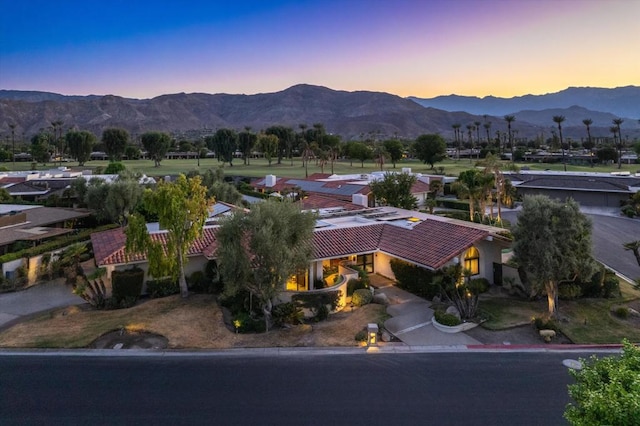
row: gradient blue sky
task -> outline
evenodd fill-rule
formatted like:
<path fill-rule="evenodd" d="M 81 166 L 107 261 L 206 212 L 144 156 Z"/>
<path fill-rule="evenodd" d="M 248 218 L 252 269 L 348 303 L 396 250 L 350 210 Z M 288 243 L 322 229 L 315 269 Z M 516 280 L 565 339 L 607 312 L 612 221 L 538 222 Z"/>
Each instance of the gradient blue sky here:
<path fill-rule="evenodd" d="M 570 86 L 614 87 L 640 84 L 640 0 L 430 0 L 219 1 L 65 1 L 0 0 L 0 88 L 49 91 L 66 94 L 108 94 L 144 98 L 176 92 L 245 93 L 275 92 L 299 83 L 317 84 L 340 90 L 367 90 L 428 97 L 445 94 L 509 96 L 555 92 Z"/>

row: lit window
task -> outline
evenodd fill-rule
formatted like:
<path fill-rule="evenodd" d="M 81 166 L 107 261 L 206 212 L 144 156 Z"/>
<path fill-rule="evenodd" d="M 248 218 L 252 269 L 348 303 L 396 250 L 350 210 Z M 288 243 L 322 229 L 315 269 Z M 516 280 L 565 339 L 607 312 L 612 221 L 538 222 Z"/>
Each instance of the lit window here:
<path fill-rule="evenodd" d="M 480 259 L 479 252 L 476 247 L 471 247 L 465 252 L 464 257 L 464 269 L 470 271 L 472 275 L 479 275 L 479 261 Z"/>

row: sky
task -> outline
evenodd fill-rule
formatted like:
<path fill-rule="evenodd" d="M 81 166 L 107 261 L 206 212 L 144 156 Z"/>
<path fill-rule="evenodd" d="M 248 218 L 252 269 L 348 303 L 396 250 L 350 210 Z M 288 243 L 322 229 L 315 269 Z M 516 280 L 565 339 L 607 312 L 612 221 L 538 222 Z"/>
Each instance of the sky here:
<path fill-rule="evenodd" d="M 0 0 L 0 89 L 48 91 L 70 95 L 107 94 L 137 98 L 184 92 L 247 94 L 276 92 L 301 83 L 319 85 L 338 90 L 382 91 L 402 96 L 431 97 L 450 94 L 505 97 L 556 92 L 571 86 L 614 87 L 640 84 L 640 0 L 344 0 L 216 1 L 58 0 Z"/>

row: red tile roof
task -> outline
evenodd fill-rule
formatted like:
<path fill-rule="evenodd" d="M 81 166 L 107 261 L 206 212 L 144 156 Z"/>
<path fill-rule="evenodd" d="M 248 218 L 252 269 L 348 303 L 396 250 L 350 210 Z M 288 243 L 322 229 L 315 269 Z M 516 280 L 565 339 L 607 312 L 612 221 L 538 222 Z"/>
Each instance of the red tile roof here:
<path fill-rule="evenodd" d="M 357 205 L 347 201 L 339 200 L 333 197 L 329 196 L 324 196 L 316 193 L 312 193 L 300 201 L 303 210 L 319 209 L 340 207 L 346 210 L 358 210 L 363 209 L 363 206 Z"/>
<path fill-rule="evenodd" d="M 379 251 L 431 269 L 438 269 L 476 243 L 489 235 L 488 231 L 452 223 L 435 220 L 425 220 L 410 229 L 387 223 L 377 223 L 350 227 L 316 230 L 313 235 L 314 259 L 325 259 Z M 143 261 L 146 257 L 141 254 L 126 255 L 124 248 L 126 240 L 123 230 L 120 228 L 91 235 L 96 261 L 99 266 Z M 215 257 L 217 242 L 215 235 L 215 228 L 205 228 L 203 237 L 195 242 L 189 251 L 188 255 L 197 255 L 201 254 L 210 259 Z M 167 233 L 157 233 L 151 235 L 155 241 L 165 241 Z"/>
<path fill-rule="evenodd" d="M 123 228 L 118 228 L 111 230 L 92 234 L 91 237 L 96 262 L 99 266 L 119 264 L 144 261 L 147 257 L 141 253 L 127 254 L 125 251 L 126 238 Z M 204 254 L 206 256 L 213 254 L 217 248 L 217 241 L 215 235 L 215 228 L 206 227 L 203 231 L 203 236 L 194 242 L 187 254 L 189 256 Z M 166 242 L 167 234 L 166 232 L 150 234 L 153 241 Z"/>
<path fill-rule="evenodd" d="M 321 259 L 332 258 L 361 253 L 376 251 L 379 247 L 380 238 L 382 234 L 385 224 L 368 225 L 344 228 L 325 229 L 317 230 L 313 235 L 314 255 L 314 259 Z"/>
<path fill-rule="evenodd" d="M 379 246 L 380 250 L 389 254 L 420 265 L 435 269 L 442 267 L 453 258 L 489 235 L 488 231 L 435 220 L 426 220 L 409 229 L 403 228 L 389 224 L 384 229 Z"/>

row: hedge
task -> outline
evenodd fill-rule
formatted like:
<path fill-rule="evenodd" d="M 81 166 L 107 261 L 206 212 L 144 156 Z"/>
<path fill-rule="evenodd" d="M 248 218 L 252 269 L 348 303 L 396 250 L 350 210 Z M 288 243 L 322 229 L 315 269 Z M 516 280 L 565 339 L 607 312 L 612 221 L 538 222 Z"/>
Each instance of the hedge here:
<path fill-rule="evenodd" d="M 434 272 L 400 260 L 392 259 L 390 265 L 399 287 L 416 295 L 430 300 L 435 296 L 440 294 L 440 287 L 433 283 Z"/>
<path fill-rule="evenodd" d="M 469 212 L 470 209 L 468 201 L 464 201 L 455 199 L 447 199 L 437 198 L 436 201 L 438 207 L 448 208 L 456 210 L 460 210 Z"/>
<path fill-rule="evenodd" d="M 37 246 L 6 254 L 0 256 L 0 264 L 1 264 L 22 258 L 28 258 L 32 257 L 59 249 L 75 243 L 81 242 L 89 239 L 91 234 L 116 228 L 119 226 L 115 224 L 109 224 L 96 228 L 83 230 L 73 235 L 67 235 L 50 240 Z"/>
<path fill-rule="evenodd" d="M 117 270 L 112 272 L 112 295 L 118 302 L 122 300 L 131 299 L 135 300 L 140 296 L 144 281 L 144 271 L 139 268 L 135 267 L 127 270 Z"/>

